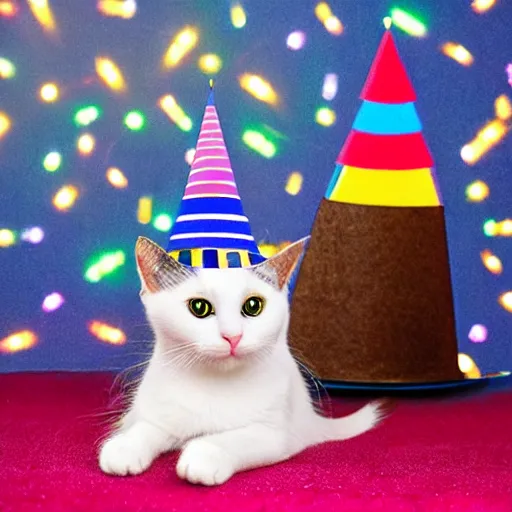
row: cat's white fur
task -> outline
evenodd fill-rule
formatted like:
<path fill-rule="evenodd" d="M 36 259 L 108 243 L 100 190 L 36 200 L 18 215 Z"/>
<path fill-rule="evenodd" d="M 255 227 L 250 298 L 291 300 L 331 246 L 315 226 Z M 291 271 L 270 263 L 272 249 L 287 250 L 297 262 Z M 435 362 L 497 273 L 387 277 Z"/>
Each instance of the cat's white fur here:
<path fill-rule="evenodd" d="M 100 467 L 105 473 L 119 475 L 140 474 L 161 454 L 176 449 L 182 449 L 177 466 L 177 475 L 190 482 L 206 485 L 222 484 L 237 472 L 286 460 L 309 446 L 326 441 L 347 439 L 366 432 L 378 423 L 382 413 L 378 403 L 371 403 L 349 416 L 337 419 L 328 419 L 316 413 L 300 371 L 288 348 L 287 337 L 289 318 L 288 293 L 286 285 L 281 289 L 262 279 L 250 269 L 205 269 L 171 289 L 142 295 L 148 319 L 155 333 L 154 352 L 128 411 L 121 421 L 119 429 L 102 445 L 99 458 Z M 191 297 L 207 298 L 215 307 L 215 314 L 204 319 L 195 318 L 186 304 Z M 257 317 L 243 317 L 241 307 L 245 299 L 253 294 L 265 298 L 264 311 Z M 230 355 L 230 344 L 221 336 L 243 334 L 234 356 Z"/>

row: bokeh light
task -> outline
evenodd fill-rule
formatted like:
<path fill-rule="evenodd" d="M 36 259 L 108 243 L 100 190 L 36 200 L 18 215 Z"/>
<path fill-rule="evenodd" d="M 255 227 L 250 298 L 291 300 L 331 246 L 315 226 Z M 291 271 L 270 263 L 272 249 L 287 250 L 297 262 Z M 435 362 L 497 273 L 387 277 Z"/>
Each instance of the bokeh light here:
<path fill-rule="evenodd" d="M 266 80 L 260 76 L 248 73 L 244 73 L 239 78 L 239 82 L 242 89 L 247 92 L 255 98 L 270 105 L 276 105 L 278 102 L 278 96 L 271 84 Z"/>
<path fill-rule="evenodd" d="M 396 7 L 391 9 L 390 16 L 394 25 L 409 35 L 415 37 L 421 38 L 426 36 L 428 32 L 426 25 L 417 17 L 410 13 L 400 8 Z"/>
<path fill-rule="evenodd" d="M 498 231 L 498 226 L 495 220 L 493 219 L 488 219 L 484 222 L 483 227 L 483 231 L 485 235 L 490 237 L 495 236 L 497 235 Z"/>
<path fill-rule="evenodd" d="M 243 142 L 251 149 L 258 153 L 262 156 L 266 158 L 270 158 L 274 157 L 277 151 L 277 147 L 273 142 L 266 138 L 264 134 L 258 131 L 254 130 L 247 130 L 243 132 L 242 138 Z"/>
<path fill-rule="evenodd" d="M 26 229 L 22 231 L 21 236 L 21 240 L 36 245 L 42 242 L 45 236 L 44 231 L 41 227 L 36 226 L 32 227 Z"/>
<path fill-rule="evenodd" d="M 178 66 L 181 62 L 197 45 L 199 41 L 199 33 L 196 27 L 187 26 L 178 32 L 169 45 L 162 59 L 162 67 L 165 69 L 170 69 Z"/>
<path fill-rule="evenodd" d="M 329 73 L 325 75 L 322 88 L 322 96 L 324 99 L 329 101 L 335 98 L 338 88 L 338 75 L 334 73 Z"/>
<path fill-rule="evenodd" d="M 135 0 L 99 0 L 97 4 L 98 11 L 105 16 L 112 17 L 116 17 L 124 19 L 130 19 L 134 17 L 136 13 L 137 9 L 137 5 Z"/>
<path fill-rule="evenodd" d="M 153 221 L 153 227 L 159 231 L 166 232 L 167 232 L 171 229 L 172 225 L 172 219 L 170 215 L 163 213 L 156 216 L 155 217 Z"/>
<path fill-rule="evenodd" d="M 158 103 L 160 107 L 163 111 L 169 118 L 173 122 L 183 131 L 188 132 L 193 128 L 193 124 L 190 118 L 183 110 L 172 95 L 168 94 L 159 99 Z"/>
<path fill-rule="evenodd" d="M 327 127 L 331 126 L 335 123 L 336 119 L 336 115 L 335 111 L 327 107 L 322 107 L 317 109 L 315 116 L 316 122 L 321 125 Z"/>
<path fill-rule="evenodd" d="M 466 48 L 459 44 L 451 42 L 447 42 L 441 46 L 441 50 L 443 54 L 459 63 L 464 66 L 469 66 L 473 64 L 474 60 L 472 55 Z"/>
<path fill-rule="evenodd" d="M 495 119 L 485 124 L 483 128 L 479 130 L 476 137 L 470 142 L 462 147 L 460 154 L 462 159 L 468 164 L 472 165 L 479 161 L 488 151 L 499 143 L 507 133 L 510 128 L 500 119 Z"/>
<path fill-rule="evenodd" d="M 50 82 L 51 83 L 46 83 L 41 86 L 40 91 L 40 97 L 42 101 L 48 103 L 52 103 L 56 101 L 59 97 L 59 89 L 57 84 Z"/>
<path fill-rule="evenodd" d="M 126 260 L 125 252 L 121 250 L 117 250 L 115 251 L 105 251 L 93 258 L 91 262 L 88 263 L 84 274 L 84 279 L 91 283 L 98 283 L 104 278 L 114 273 L 125 264 Z"/>
<path fill-rule="evenodd" d="M 211 54 L 205 54 L 200 57 L 198 61 L 198 66 L 200 70 L 204 73 L 209 75 L 218 73 L 222 67 L 222 59 L 218 55 L 210 53 Z"/>
<path fill-rule="evenodd" d="M 2 139 L 9 130 L 11 126 L 11 121 L 8 115 L 0 110 L 0 140 Z"/>
<path fill-rule="evenodd" d="M 128 180 L 121 170 L 116 167 L 110 167 L 106 173 L 106 177 L 108 181 L 112 186 L 116 188 L 121 189 L 127 188 L 128 184 Z"/>
<path fill-rule="evenodd" d="M 480 180 L 477 180 L 468 185 L 466 189 L 466 197 L 469 202 L 481 202 L 488 198 L 490 193 L 488 185 L 484 182 Z"/>
<path fill-rule="evenodd" d="M 487 249 L 480 252 L 482 262 L 487 270 L 492 273 L 496 275 L 501 274 L 503 270 L 503 266 L 500 258 Z"/>
<path fill-rule="evenodd" d="M 79 153 L 83 156 L 87 156 L 91 154 L 94 150 L 96 142 L 94 136 L 88 133 L 85 133 L 80 136 L 77 141 L 77 148 Z"/>
<path fill-rule="evenodd" d="M 468 337 L 473 343 L 482 343 L 487 340 L 488 332 L 487 328 L 481 324 L 476 324 L 471 327 L 469 332 Z"/>
<path fill-rule="evenodd" d="M 65 212 L 71 209 L 79 196 L 78 188 L 72 185 L 66 185 L 61 188 L 58 191 L 54 196 L 52 201 L 55 208 L 60 211 Z"/>
<path fill-rule="evenodd" d="M 501 294 L 498 300 L 499 304 L 507 311 L 511 313 L 512 313 L 512 291 L 508 291 L 502 294 Z"/>
<path fill-rule="evenodd" d="M 477 13 L 481 14 L 486 12 L 494 6 L 496 2 L 496 0 L 473 0 L 471 4 L 472 9 Z"/>
<path fill-rule="evenodd" d="M 57 27 L 53 14 L 49 5 L 48 0 L 27 0 L 28 4 L 33 15 L 36 19 L 45 32 L 52 34 L 56 33 Z"/>
<path fill-rule="evenodd" d="M 18 6 L 11 0 L 0 0 L 0 17 L 12 18 L 13 17 L 18 13 Z"/>
<path fill-rule="evenodd" d="M 9 229 L 3 228 L 4 229 L 0 229 L 0 248 L 6 248 L 12 246 L 16 243 L 16 233 L 13 231 Z"/>
<path fill-rule="evenodd" d="M 99 56 L 95 60 L 96 73 L 103 83 L 112 90 L 118 92 L 124 92 L 127 88 L 126 82 L 120 69 L 114 61 L 107 57 Z"/>
<path fill-rule="evenodd" d="M 58 292 L 53 292 L 45 297 L 42 304 L 42 310 L 47 313 L 56 311 L 58 309 L 64 304 L 65 300 L 63 296 Z"/>
<path fill-rule="evenodd" d="M 0 57 L 0 79 L 9 79 L 13 78 L 16 74 L 16 68 L 14 64 L 8 59 L 3 57 Z"/>
<path fill-rule="evenodd" d="M 291 50 L 297 51 L 303 48 L 305 44 L 306 40 L 306 34 L 302 31 L 298 30 L 289 34 L 287 38 L 286 43 L 287 47 Z"/>
<path fill-rule="evenodd" d="M 38 338 L 36 334 L 32 331 L 28 330 L 24 330 L 12 334 L 6 337 L 0 341 L 0 352 L 7 353 L 14 353 L 30 349 L 37 344 Z"/>
<path fill-rule="evenodd" d="M 247 19 L 243 6 L 239 3 L 236 3 L 231 6 L 230 12 L 231 22 L 234 28 L 241 29 L 246 25 Z"/>
<path fill-rule="evenodd" d="M 62 163 L 62 155 L 56 151 L 52 151 L 45 156 L 43 160 L 43 166 L 45 170 L 49 172 L 53 172 L 57 171 L 60 167 Z"/>
<path fill-rule="evenodd" d="M 193 162 L 195 156 L 196 150 L 195 148 L 189 148 L 185 153 L 185 160 L 188 165 L 191 166 Z"/>
<path fill-rule="evenodd" d="M 89 125 L 98 119 L 101 115 L 101 110 L 98 106 L 92 105 L 88 105 L 90 106 L 85 106 L 76 111 L 74 118 L 75 125 L 84 127 Z"/>
<path fill-rule="evenodd" d="M 132 131 L 139 131 L 143 129 L 145 124 L 145 119 L 144 114 L 138 110 L 134 110 L 127 113 L 124 118 L 124 123 L 127 128 Z"/>
<path fill-rule="evenodd" d="M 495 113 L 497 118 L 506 121 L 510 120 L 512 117 L 512 104 L 510 100 L 507 95 L 503 94 L 498 97 L 495 101 Z"/>
<path fill-rule="evenodd" d="M 152 198 L 148 196 L 143 196 L 139 198 L 137 213 L 137 219 L 139 223 L 144 224 L 148 224 L 151 222 L 152 214 Z"/>
<path fill-rule="evenodd" d="M 88 325 L 89 332 L 94 336 L 101 341 L 114 345 L 121 345 L 125 343 L 127 339 L 125 333 L 120 329 L 112 326 L 104 322 L 96 320 L 92 320 Z"/>
<path fill-rule="evenodd" d="M 474 360 L 468 355 L 464 353 L 458 353 L 458 364 L 460 371 L 464 374 L 466 378 L 477 379 L 481 377 L 481 373 Z"/>
<path fill-rule="evenodd" d="M 296 171 L 291 173 L 288 177 L 285 189 L 287 193 L 293 196 L 298 195 L 301 190 L 303 182 L 303 175 L 299 172 Z"/>

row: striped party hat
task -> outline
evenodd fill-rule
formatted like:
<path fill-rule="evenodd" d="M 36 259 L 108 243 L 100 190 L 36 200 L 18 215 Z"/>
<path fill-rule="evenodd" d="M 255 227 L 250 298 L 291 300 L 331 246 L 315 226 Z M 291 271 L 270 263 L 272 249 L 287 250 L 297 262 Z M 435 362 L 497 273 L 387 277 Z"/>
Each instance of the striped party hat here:
<path fill-rule="evenodd" d="M 433 167 L 433 160 L 422 134 L 422 126 L 415 108 L 416 94 L 402 63 L 390 31 L 384 34 L 360 97 L 363 101 L 350 133 L 337 159 L 335 170 L 325 196 L 327 200 L 356 204 L 382 206 L 440 206 L 442 202 Z"/>
<path fill-rule="evenodd" d="M 167 252 L 179 262 L 192 267 L 212 268 L 248 267 L 266 260 L 260 253 L 252 233 L 248 219 L 244 212 L 214 101 L 213 84 L 210 80 L 210 91 L 188 180 L 176 220 L 170 232 Z"/>

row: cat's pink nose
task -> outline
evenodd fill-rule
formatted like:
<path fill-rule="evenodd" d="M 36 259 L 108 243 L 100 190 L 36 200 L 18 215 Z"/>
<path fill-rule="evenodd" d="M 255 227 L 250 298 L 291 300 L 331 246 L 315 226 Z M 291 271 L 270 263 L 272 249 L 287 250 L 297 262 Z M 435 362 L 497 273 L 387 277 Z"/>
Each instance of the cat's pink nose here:
<path fill-rule="evenodd" d="M 222 338 L 228 342 L 230 344 L 231 348 L 231 352 L 232 354 L 240 342 L 241 338 L 242 338 L 242 334 L 234 335 L 228 335 L 222 334 Z"/>

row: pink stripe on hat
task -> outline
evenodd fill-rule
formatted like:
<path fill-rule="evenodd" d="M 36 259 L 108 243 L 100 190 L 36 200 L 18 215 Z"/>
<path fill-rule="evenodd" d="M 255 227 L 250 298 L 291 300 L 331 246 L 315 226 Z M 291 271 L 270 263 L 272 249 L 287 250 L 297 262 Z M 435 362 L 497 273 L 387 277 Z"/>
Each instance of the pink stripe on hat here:
<path fill-rule="evenodd" d="M 184 197 L 191 195 L 206 194 L 221 194 L 238 195 L 238 191 L 235 184 L 226 184 L 211 183 L 207 184 L 200 184 L 191 186 L 187 186 Z"/>
<path fill-rule="evenodd" d="M 191 175 L 187 183 L 193 183 L 203 181 L 230 181 L 235 183 L 234 178 L 233 172 L 231 170 L 227 171 L 222 171 L 207 170 L 203 171 L 200 171 Z"/>

